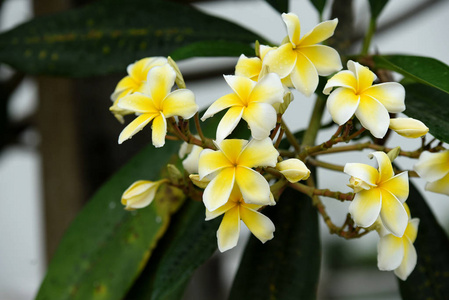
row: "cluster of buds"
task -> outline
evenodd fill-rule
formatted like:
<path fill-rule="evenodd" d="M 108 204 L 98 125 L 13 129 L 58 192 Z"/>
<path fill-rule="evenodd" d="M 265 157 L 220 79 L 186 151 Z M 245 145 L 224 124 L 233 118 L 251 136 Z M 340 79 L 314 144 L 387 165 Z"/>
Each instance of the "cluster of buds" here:
<path fill-rule="evenodd" d="M 432 148 L 423 141 L 423 147 L 412 152 L 389 149 L 373 142 L 336 146 L 342 142 L 348 142 L 366 133 L 377 139 L 383 139 L 389 129 L 409 138 L 423 137 L 429 130 L 422 122 L 408 118 L 390 118 L 390 113 L 399 113 L 405 111 L 405 90 L 399 83 L 391 82 L 374 83 L 378 78 L 369 68 L 351 60 L 347 61 L 347 70 L 343 70 L 340 56 L 334 48 L 320 44 L 333 35 L 338 19 L 321 23 L 301 37 L 299 18 L 294 13 L 282 14 L 287 30 L 287 36 L 278 48 L 256 44 L 256 57 L 239 56 L 234 75 L 223 76 L 232 91 L 215 101 L 200 118 L 193 92 L 187 89 L 183 77 L 176 64 L 171 58 L 155 57 L 140 60 L 128 67 L 128 75 L 120 81 L 111 97 L 114 102 L 110 110 L 122 123 L 125 115 L 135 114 L 136 118 L 124 128 L 119 137 L 119 143 L 126 141 L 148 124 L 151 124 L 153 146 L 162 147 L 167 139 L 183 141 L 179 154 L 184 168 L 183 180 L 164 179 L 154 182 L 142 180 L 134 183 L 123 193 L 122 202 L 129 209 L 137 209 L 149 205 L 161 184 L 170 184 L 182 189 L 193 199 L 204 202 L 206 221 L 223 215 L 217 234 L 219 250 L 223 252 L 237 245 L 242 220 L 251 232 L 263 243 L 274 237 L 275 226 L 270 219 L 261 213 L 264 207 L 276 205 L 283 190 L 290 187 L 310 196 L 332 232 L 347 238 L 356 238 L 375 230 L 381 235 L 378 247 L 378 265 L 381 270 L 392 270 L 404 281 L 416 266 L 416 253 L 413 244 L 417 234 L 418 220 L 412 218 L 405 202 L 409 194 L 408 171 L 394 174 L 392 162 L 397 154 L 417 158 L 422 154 L 415 168 L 418 174 L 429 181 L 427 189 L 449 195 L 449 150 Z M 317 89 L 319 76 L 330 76 L 322 93 L 328 95 L 327 108 L 338 127 L 336 131 L 327 141 L 315 146 L 302 143 L 292 134 L 282 117 L 293 99 L 291 88 L 307 96 L 312 95 Z M 322 167 L 343 172 L 350 176 L 349 185 L 354 192 L 333 191 L 315 188 L 308 166 Z M 370 155 L 377 161 L 377 168 L 364 164 L 351 162 L 342 167 L 319 161 L 316 156 L 343 151 L 353 151 L 363 149 L 377 150 Z M 321 195 L 350 202 L 349 211 L 351 218 L 341 227 L 334 225 L 328 216 L 320 199 Z M 215 140 L 204 136 L 200 120 L 205 120 L 226 109 L 217 129 Z M 251 134 L 248 140 L 228 138 L 242 120 L 249 126 Z M 197 134 L 190 133 L 189 121 L 193 117 Z M 283 138 L 290 143 L 289 149 L 279 149 Z"/>

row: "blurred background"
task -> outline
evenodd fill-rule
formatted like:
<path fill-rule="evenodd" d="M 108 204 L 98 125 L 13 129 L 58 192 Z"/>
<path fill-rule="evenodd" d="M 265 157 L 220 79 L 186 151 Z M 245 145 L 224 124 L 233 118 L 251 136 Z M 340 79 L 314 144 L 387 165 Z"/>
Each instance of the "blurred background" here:
<path fill-rule="evenodd" d="M 109 176 L 150 141 L 149 131 L 144 131 L 119 147 L 116 141 L 123 126 L 117 122 L 108 109 L 111 103 L 109 98 L 117 83 L 126 73 L 125 67 L 122 74 L 84 79 L 73 79 L 25 76 L 2 64 L 0 68 L 0 92 L 2 108 L 1 125 L 7 128 L 1 140 L 0 165 L 0 187 L 2 208 L 0 212 L 0 299 L 11 300 L 33 299 L 45 273 L 46 267 L 64 231 L 88 199 Z M 328 234 L 323 222 L 323 260 L 319 292 L 320 299 L 400 299 L 396 281 L 392 272 L 380 272 L 376 267 L 377 235 L 373 233 L 358 240 L 347 241 Z M 449 65 L 449 1 L 437 0 L 393 0 L 388 3 L 378 22 L 378 31 L 372 43 L 372 49 L 382 54 L 399 53 L 431 56 Z M 223 1 L 196 1 L 192 5 L 205 12 L 231 20 L 277 43 L 285 37 L 286 31 L 280 15 L 264 1 Z M 237 58 L 196 58 L 178 62 L 189 87 L 195 94 L 202 109 L 229 90 L 221 74 L 232 74 Z M 245 233 L 237 248 L 220 255 L 215 255 L 207 265 L 199 269 L 186 295 L 186 299 L 226 299 L 226 290 L 230 285 L 244 245 Z M 65 10 L 87 4 L 88 0 L 8 0 L 0 2 L 0 30 L 5 31 L 36 16 Z M 341 6 L 354 12 L 354 28 L 349 28 L 347 33 L 355 42 L 354 54 L 359 50 L 360 38 L 369 22 L 368 3 L 364 0 L 339 0 Z M 286 121 L 294 131 L 307 126 L 314 101 L 295 92 L 295 99 L 286 114 Z M 308 0 L 291 1 L 290 10 L 300 16 L 302 35 L 318 24 L 318 15 Z M 449 197 L 425 192 L 426 198 L 442 226 L 449 232 Z M 321 188 L 350 191 L 346 186 L 348 178 L 343 174 L 337 175 L 329 171 L 324 171 L 319 174 Z M 323 199 L 336 224 L 344 221 L 347 210 L 347 203 Z M 350 156 L 346 155 L 332 156 L 325 159 L 370 163 L 365 152 Z M 402 144 L 404 149 L 416 149 L 420 142 L 406 139 L 396 135 L 390 140 L 389 145 Z M 222 279 L 218 286 L 204 283 L 210 270 L 221 273 L 215 278 Z M 412 169 L 413 161 L 401 157 L 398 162 L 403 169 Z M 324 141 L 335 129 L 320 133 L 317 141 Z M 423 191 L 424 181 L 414 180 L 418 187 Z M 323 16 L 329 18 L 331 0 Z M 323 123 L 330 121 L 330 117 L 326 112 Z"/>

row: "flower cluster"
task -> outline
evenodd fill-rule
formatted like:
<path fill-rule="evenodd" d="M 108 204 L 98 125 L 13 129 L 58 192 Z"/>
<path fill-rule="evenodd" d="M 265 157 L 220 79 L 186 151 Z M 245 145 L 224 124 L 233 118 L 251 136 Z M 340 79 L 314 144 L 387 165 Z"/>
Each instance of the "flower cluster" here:
<path fill-rule="evenodd" d="M 213 102 L 201 117 L 202 122 L 222 111 L 226 111 L 218 125 L 214 139 L 205 136 L 202 131 L 198 109 L 193 92 L 187 89 L 178 66 L 169 58 L 146 58 L 128 66 L 128 75 L 120 81 L 111 97 L 114 103 L 110 109 L 121 122 L 128 114 L 136 114 L 136 118 L 124 128 L 119 137 L 120 144 L 151 123 L 152 142 L 155 147 L 163 147 L 166 139 L 184 141 L 179 151 L 184 173 L 177 170 L 181 179 L 175 182 L 168 179 L 153 182 L 141 180 L 134 183 L 123 193 L 122 202 L 128 209 L 143 208 L 151 203 L 160 185 L 170 184 L 184 190 L 190 198 L 204 202 L 206 221 L 223 216 L 217 232 L 218 248 L 223 252 L 236 246 L 239 238 L 241 221 L 263 244 L 274 237 L 275 224 L 260 212 L 268 206 L 281 205 L 278 198 L 284 189 L 291 188 L 310 196 L 332 232 L 347 238 L 356 238 L 375 230 L 379 231 L 378 266 L 380 270 L 392 270 L 404 281 L 414 269 L 417 255 L 413 244 L 417 235 L 418 219 L 412 219 L 406 202 L 409 192 L 409 172 L 394 173 L 392 162 L 398 154 L 416 158 L 416 153 L 423 153 L 414 168 L 418 174 L 429 181 L 426 189 L 449 195 L 449 150 L 434 149 L 427 145 L 417 152 L 388 149 L 382 144 L 376 144 L 376 139 L 387 139 L 387 130 L 392 130 L 405 137 L 416 138 L 424 136 L 429 130 L 420 120 L 390 116 L 405 111 L 405 90 L 401 84 L 394 82 L 382 82 L 373 71 L 354 60 L 347 60 L 347 70 L 343 70 L 340 56 L 335 49 L 321 44 L 333 35 L 338 23 L 337 19 L 323 22 L 301 37 L 299 18 L 293 13 L 281 14 L 288 34 L 284 42 L 276 47 L 256 44 L 256 57 L 239 56 L 233 75 L 223 75 L 231 91 Z M 317 89 L 319 76 L 329 76 L 322 94 L 328 95 L 326 104 L 333 121 L 338 125 L 335 133 L 326 141 L 313 147 L 308 134 L 316 134 L 321 121 L 312 119 L 318 126 L 309 126 L 302 142 L 298 135 L 293 134 L 283 120 L 283 116 L 293 98 L 292 89 L 310 97 Z M 317 188 L 311 176 L 310 166 L 327 168 L 345 173 L 350 176 L 348 185 L 354 192 L 331 191 Z M 377 150 L 369 155 L 377 161 L 377 167 L 350 161 L 343 166 L 320 161 L 317 156 L 342 151 L 358 151 L 366 148 Z M 332 223 L 319 196 L 331 197 L 343 201 L 351 201 L 349 208 L 350 217 L 341 228 Z M 248 139 L 230 138 L 241 122 L 245 122 L 251 133 Z M 195 118 L 196 135 L 190 132 L 189 118 Z M 370 137 L 370 142 L 360 143 L 355 139 Z M 354 144 L 335 146 L 340 143 L 350 141 Z M 288 146 L 281 149 L 282 142 L 287 142 Z M 426 153 L 422 149 L 433 150 Z"/>

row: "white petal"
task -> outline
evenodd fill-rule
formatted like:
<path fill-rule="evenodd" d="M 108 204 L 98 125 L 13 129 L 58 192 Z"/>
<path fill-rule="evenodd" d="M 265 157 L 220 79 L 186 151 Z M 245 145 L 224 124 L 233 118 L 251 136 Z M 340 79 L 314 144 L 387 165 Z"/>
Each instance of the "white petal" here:
<path fill-rule="evenodd" d="M 440 179 L 433 182 L 431 182 L 427 183 L 425 189 L 432 192 L 439 193 L 447 195 L 449 195 L 449 172 L 447 175 Z"/>
<path fill-rule="evenodd" d="M 297 159 L 287 159 L 281 162 L 280 162 L 276 165 L 276 169 L 277 169 L 285 176 L 288 181 L 293 182 L 297 182 L 308 178 L 310 174 L 310 170 L 307 167 L 301 160 Z"/>
<path fill-rule="evenodd" d="M 248 124 L 250 128 L 252 137 L 255 139 L 259 140 L 267 138 L 269 135 L 271 130 L 276 126 L 276 122 L 277 118 L 276 111 L 272 105 L 267 103 L 251 103 L 248 107 L 244 109 L 243 114 L 243 118 Z"/>
<path fill-rule="evenodd" d="M 223 140 L 233 131 L 240 121 L 244 112 L 244 107 L 239 106 L 235 106 L 230 108 L 229 109 L 223 117 L 219 123 L 219 124 L 217 128 L 216 137 L 217 142 L 219 142 Z"/>
<path fill-rule="evenodd" d="M 401 263 L 404 257 L 404 247 L 402 239 L 391 234 L 388 234 L 380 238 L 377 248 L 378 248 L 378 258 L 377 256 L 379 270 L 383 270 L 390 271 L 396 269 Z"/>
<path fill-rule="evenodd" d="M 238 242 L 240 231 L 240 219 L 238 206 L 226 212 L 225 214 L 219 228 L 217 232 L 218 246 L 220 252 L 226 251 L 236 246 Z"/>
<path fill-rule="evenodd" d="M 295 46 L 299 44 L 300 40 L 300 24 L 299 19 L 297 15 L 293 13 L 282 13 L 282 18 L 287 28 L 289 39 L 292 45 Z"/>
<path fill-rule="evenodd" d="M 380 213 L 383 225 L 394 235 L 398 237 L 402 237 L 404 233 L 408 223 L 408 216 L 406 211 L 402 203 L 393 195 L 389 192 L 381 189 L 382 191 L 382 207 Z"/>
<path fill-rule="evenodd" d="M 209 211 L 213 211 L 226 204 L 228 200 L 234 185 L 235 177 L 235 173 L 234 168 L 227 168 L 220 171 L 217 175 L 207 186 L 203 194 L 203 202 L 206 207 Z"/>
<path fill-rule="evenodd" d="M 381 208 L 381 194 L 379 190 L 375 188 L 368 190 L 364 190 L 360 192 L 356 193 L 354 198 L 349 207 L 349 211 L 354 221 L 358 226 L 365 227 L 369 227 L 375 222 L 379 215 Z"/>
<path fill-rule="evenodd" d="M 241 192 L 246 203 L 252 204 L 265 205 L 271 205 L 270 193 L 271 193 L 269 185 L 265 178 L 259 173 L 251 169 L 244 167 L 238 166 L 236 170 L 235 180 Z"/>
<path fill-rule="evenodd" d="M 344 172 L 367 183 L 371 186 L 375 186 L 379 177 L 379 173 L 378 170 L 371 166 L 365 164 L 357 163 L 346 163 L 345 167 L 344 168 Z"/>
<path fill-rule="evenodd" d="M 404 244 L 404 257 L 401 264 L 394 272 L 396 276 L 405 281 L 410 274 L 411 274 L 415 267 L 417 262 L 417 254 L 415 248 L 411 242 L 406 238 L 404 240 L 403 238 Z"/>
<path fill-rule="evenodd" d="M 364 96 L 361 96 L 360 102 L 358 107 L 355 113 L 356 117 L 361 121 L 362 126 L 369 130 L 374 137 L 379 138 L 383 138 L 388 130 L 390 119 L 387 109 L 378 101 L 372 98 Z"/>
<path fill-rule="evenodd" d="M 352 117 L 356 111 L 359 105 L 360 101 L 360 97 L 354 94 L 354 93 L 351 89 L 343 88 L 338 88 L 329 95 L 327 102 L 327 107 L 335 123 L 342 125 L 348 121 Z"/>
<path fill-rule="evenodd" d="M 283 102 L 284 88 L 281 81 L 279 76 L 274 73 L 269 73 L 262 78 L 256 85 L 252 91 L 248 102 L 260 102 L 272 104 L 279 103 Z"/>
<path fill-rule="evenodd" d="M 308 97 L 312 95 L 315 91 L 318 85 L 318 74 L 316 69 L 312 62 L 305 56 L 301 53 L 297 51 L 297 59 L 294 67 L 290 75 L 291 80 L 295 88 L 306 96 Z"/>
<path fill-rule="evenodd" d="M 414 169 L 419 175 L 421 177 L 430 182 L 432 182 L 442 178 L 449 173 L 449 150 L 448 150 L 436 153 L 433 153 L 426 151 L 421 154 L 419 159 L 417 163 L 415 164 Z"/>
<path fill-rule="evenodd" d="M 330 47 L 322 45 L 314 45 L 312 46 L 301 47 L 299 51 L 309 59 L 313 64 L 317 70 L 318 74 L 322 76 L 327 76 L 342 69 L 342 66 L 339 54 L 336 50 Z"/>
<path fill-rule="evenodd" d="M 273 223 L 269 218 L 262 214 L 252 209 L 246 208 L 243 204 L 240 210 L 241 218 L 251 232 L 263 243 L 267 241 L 272 239 L 274 236 L 275 227 Z"/>
<path fill-rule="evenodd" d="M 395 82 L 388 82 L 371 86 L 364 91 L 363 90 L 363 94 L 371 97 L 377 100 L 384 105 L 389 112 L 393 113 L 397 113 L 401 112 L 405 110 L 405 102 L 404 104 L 405 96 L 405 91 L 404 87 L 400 84 Z"/>

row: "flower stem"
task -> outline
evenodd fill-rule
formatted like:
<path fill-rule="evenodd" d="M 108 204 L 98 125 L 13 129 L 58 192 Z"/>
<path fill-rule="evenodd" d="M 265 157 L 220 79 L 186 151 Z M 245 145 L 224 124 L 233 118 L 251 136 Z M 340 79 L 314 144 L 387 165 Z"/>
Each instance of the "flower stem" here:
<path fill-rule="evenodd" d="M 302 143 L 303 147 L 306 146 L 313 146 L 315 143 L 316 138 L 319 128 L 320 130 L 321 125 L 321 121 L 324 110 L 326 104 L 326 100 L 325 96 L 319 94 L 316 99 L 315 104 L 309 124 L 309 125 L 304 135 Z"/>
<path fill-rule="evenodd" d="M 283 129 L 287 139 L 299 154 L 300 148 L 300 146 L 297 141 L 296 138 L 290 130 L 285 123 L 283 119 L 281 119 L 281 129 Z"/>
<path fill-rule="evenodd" d="M 343 172 L 344 168 L 344 166 L 338 165 L 333 164 L 317 160 L 313 158 L 309 157 L 307 158 L 307 162 L 311 164 L 312 165 L 328 169 L 340 172 Z"/>
<path fill-rule="evenodd" d="M 361 52 L 361 56 L 362 54 L 363 56 L 368 54 L 368 52 L 372 38 L 376 29 L 376 22 L 374 18 L 371 18 L 370 21 L 368 30 L 365 36 Z"/>

